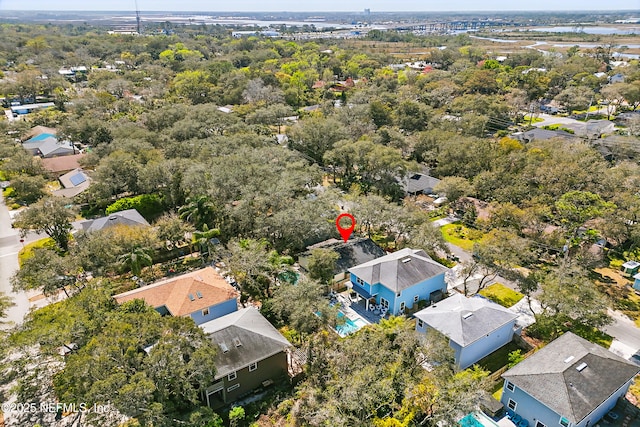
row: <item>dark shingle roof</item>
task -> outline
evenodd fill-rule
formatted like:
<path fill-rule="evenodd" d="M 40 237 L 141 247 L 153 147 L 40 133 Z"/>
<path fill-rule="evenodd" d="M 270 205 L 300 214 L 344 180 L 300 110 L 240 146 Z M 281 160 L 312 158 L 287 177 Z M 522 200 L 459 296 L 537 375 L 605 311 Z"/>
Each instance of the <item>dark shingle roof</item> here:
<path fill-rule="evenodd" d="M 567 332 L 531 356 L 504 373 L 503 377 L 558 414 L 577 424 L 636 375 L 640 371 L 639 367 L 603 348 L 571 333 Z M 578 370 L 584 364 L 584 369 Z"/>
<path fill-rule="evenodd" d="M 455 342 L 463 347 L 469 345 L 497 329 L 516 319 L 517 315 L 511 311 L 482 297 L 466 297 L 461 294 L 456 294 L 416 313 L 415 317 L 423 321 L 429 326 L 437 330 Z"/>
<path fill-rule="evenodd" d="M 449 271 L 449 269 L 433 260 L 424 252 L 424 251 L 407 248 L 349 269 L 349 271 L 369 284 L 375 284 L 379 283 L 391 290 L 395 292 L 399 292 L 412 286 L 424 280 L 431 278 Z"/>
<path fill-rule="evenodd" d="M 200 326 L 215 344 L 219 347 L 215 359 L 216 369 L 216 379 L 265 359 L 283 351 L 291 345 L 260 313 L 256 308 L 249 307 L 205 323 Z M 225 347 L 228 351 L 224 351 Z"/>
<path fill-rule="evenodd" d="M 358 238 L 350 240 L 346 243 L 341 240 L 331 239 L 308 247 L 308 251 L 301 254 L 300 259 L 301 266 L 306 269 L 308 262 L 307 258 L 311 256 L 312 249 L 327 249 L 336 252 L 339 256 L 334 269 L 334 274 L 344 273 L 350 268 L 373 260 L 385 256 L 386 252 L 378 246 L 369 238 Z"/>

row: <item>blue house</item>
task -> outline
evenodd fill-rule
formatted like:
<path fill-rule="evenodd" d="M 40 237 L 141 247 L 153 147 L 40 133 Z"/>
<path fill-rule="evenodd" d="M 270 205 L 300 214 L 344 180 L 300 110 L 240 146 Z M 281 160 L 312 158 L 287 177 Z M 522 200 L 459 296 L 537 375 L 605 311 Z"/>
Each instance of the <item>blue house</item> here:
<path fill-rule="evenodd" d="M 411 309 L 421 300 L 433 301 L 441 299 L 447 288 L 444 278 L 445 274 L 449 269 L 431 259 L 424 251 L 406 248 L 349 269 L 353 290 L 365 299 L 367 310 L 371 304 L 379 305 L 389 313 L 395 315 L 402 313 L 407 309 Z"/>
<path fill-rule="evenodd" d="M 455 353 L 455 361 L 460 368 L 465 369 L 501 347 L 511 342 L 514 334 L 518 329 L 516 325 L 517 314 L 499 305 L 480 296 L 468 297 L 461 294 L 456 294 L 416 313 L 416 330 L 421 333 L 426 333 L 429 328 L 433 328 L 449 338 L 449 343 Z"/>
<path fill-rule="evenodd" d="M 633 287 L 636 291 L 640 291 L 640 273 L 633 275 L 634 280 Z"/>
<path fill-rule="evenodd" d="M 638 366 L 601 347 L 571 333 L 567 332 L 543 348 L 501 375 L 505 380 L 501 400 L 512 420 L 520 426 L 545 427 L 587 427 L 596 425 L 615 405 L 617 400 L 625 395 L 631 383 L 640 370 Z"/>
<path fill-rule="evenodd" d="M 197 325 L 210 321 L 231 313 L 237 311 L 237 304 L 238 292 L 216 271 L 211 266 L 188 273 L 162 280 L 158 282 L 114 296 L 114 298 L 119 304 L 136 299 L 141 299 L 154 308 L 162 315 L 191 317 Z"/>

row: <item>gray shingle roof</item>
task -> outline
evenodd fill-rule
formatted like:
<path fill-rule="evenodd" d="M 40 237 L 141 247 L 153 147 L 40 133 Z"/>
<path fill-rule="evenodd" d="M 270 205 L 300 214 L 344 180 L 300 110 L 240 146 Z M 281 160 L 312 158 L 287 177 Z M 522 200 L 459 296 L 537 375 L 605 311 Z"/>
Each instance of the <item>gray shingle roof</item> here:
<path fill-rule="evenodd" d="M 148 227 L 149 223 L 143 218 L 137 210 L 132 209 L 116 212 L 108 216 L 80 222 L 83 231 L 88 232 L 98 231 L 116 225 L 139 226 L 144 226 Z"/>
<path fill-rule="evenodd" d="M 440 332 L 461 346 L 465 347 L 517 318 L 516 314 L 505 308 L 482 297 L 466 297 L 460 293 L 454 295 L 428 307 L 418 312 L 414 316 Z"/>
<path fill-rule="evenodd" d="M 249 307 L 199 325 L 203 330 L 219 348 L 215 360 L 217 370 L 216 379 L 265 359 L 283 351 L 291 345 L 260 313 L 256 308 Z M 229 350 L 223 351 L 225 347 Z"/>
<path fill-rule="evenodd" d="M 68 155 L 75 154 L 71 142 L 67 141 L 60 141 L 54 137 L 48 137 L 48 138 L 41 140 L 30 142 L 26 142 L 23 144 L 23 148 L 31 151 L 36 150 L 44 157 L 55 155 Z"/>
<path fill-rule="evenodd" d="M 418 173 L 404 179 L 404 187 L 406 192 L 410 194 L 421 193 L 432 193 L 434 187 L 441 181 L 437 178 L 427 175 Z"/>
<path fill-rule="evenodd" d="M 347 270 L 371 285 L 379 283 L 391 290 L 395 292 L 399 292 L 412 286 L 422 281 L 447 272 L 449 269 L 433 260 L 423 251 L 407 248 L 401 250 L 385 256 L 365 263 Z"/>
<path fill-rule="evenodd" d="M 338 253 L 339 257 L 334 268 L 334 274 L 344 273 L 350 268 L 373 260 L 385 256 L 386 252 L 378 246 L 369 238 L 358 238 L 352 239 L 345 243 L 342 240 L 332 239 L 307 247 L 308 251 L 300 254 L 300 262 L 302 267 L 306 269 L 308 262 L 307 258 L 311 256 L 311 250 L 320 248 L 331 250 Z"/>
<path fill-rule="evenodd" d="M 504 373 L 503 377 L 555 412 L 577 424 L 638 373 L 640 368 L 628 361 L 601 347 L 571 333 L 567 332 L 531 356 Z M 575 369 L 585 363 L 586 367 L 579 371 Z"/>

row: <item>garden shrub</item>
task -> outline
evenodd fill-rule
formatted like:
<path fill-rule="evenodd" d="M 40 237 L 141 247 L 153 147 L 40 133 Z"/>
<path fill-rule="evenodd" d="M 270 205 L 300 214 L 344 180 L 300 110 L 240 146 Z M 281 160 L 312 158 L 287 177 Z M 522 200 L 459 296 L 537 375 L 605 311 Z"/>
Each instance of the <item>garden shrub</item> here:
<path fill-rule="evenodd" d="M 157 217 L 163 212 L 164 208 L 161 197 L 156 194 L 145 194 L 137 196 L 124 198 L 118 200 L 107 207 L 105 211 L 106 215 L 125 210 L 132 209 L 136 209 L 143 217 L 149 221 L 151 221 Z"/>

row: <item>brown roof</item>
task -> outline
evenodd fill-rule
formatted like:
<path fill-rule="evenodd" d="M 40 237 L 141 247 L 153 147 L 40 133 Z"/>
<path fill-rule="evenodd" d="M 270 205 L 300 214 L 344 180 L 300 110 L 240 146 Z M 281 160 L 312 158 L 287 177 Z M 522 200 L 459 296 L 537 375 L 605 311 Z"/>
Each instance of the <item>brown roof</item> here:
<path fill-rule="evenodd" d="M 210 266 L 196 271 L 160 281 L 150 285 L 114 296 L 118 304 L 135 299 L 142 299 L 148 304 L 156 308 L 165 306 L 172 316 L 186 316 L 192 313 L 218 304 L 231 299 L 237 298 L 238 294 L 236 290 L 224 280 L 225 279 Z"/>
<path fill-rule="evenodd" d="M 23 139 L 23 140 L 27 140 L 43 133 L 56 134 L 57 130 L 53 128 L 48 127 L 39 125 L 34 127 L 28 132 L 26 134 Z"/>
<path fill-rule="evenodd" d="M 44 168 L 49 171 L 54 173 L 70 171 L 80 167 L 79 160 L 86 154 L 79 154 L 42 159 L 42 163 Z"/>

